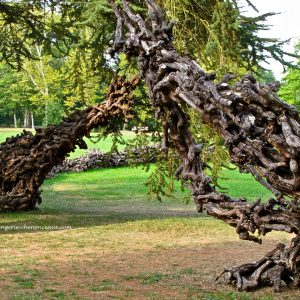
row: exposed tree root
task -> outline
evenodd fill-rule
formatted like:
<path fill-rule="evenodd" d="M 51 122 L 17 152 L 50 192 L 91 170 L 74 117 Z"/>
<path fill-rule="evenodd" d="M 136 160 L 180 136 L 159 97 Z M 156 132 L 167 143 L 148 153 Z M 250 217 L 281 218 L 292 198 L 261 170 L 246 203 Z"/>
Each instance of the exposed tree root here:
<path fill-rule="evenodd" d="M 278 244 L 276 248 L 267 254 L 257 262 L 245 264 L 224 270 L 224 272 L 216 279 L 218 280 L 221 276 L 225 274 L 225 281 L 231 284 L 235 284 L 239 290 L 247 291 L 262 286 L 272 286 L 274 291 L 276 292 L 280 291 L 283 286 L 299 288 L 300 284 L 300 276 L 299 272 L 300 264 L 299 257 L 300 241 L 298 236 L 292 240 L 290 247 L 286 247 L 282 244 Z"/>

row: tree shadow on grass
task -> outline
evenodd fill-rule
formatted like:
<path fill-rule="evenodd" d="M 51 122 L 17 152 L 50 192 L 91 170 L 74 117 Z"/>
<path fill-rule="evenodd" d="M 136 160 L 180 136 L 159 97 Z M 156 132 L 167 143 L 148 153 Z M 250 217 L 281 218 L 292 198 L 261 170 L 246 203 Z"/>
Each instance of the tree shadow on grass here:
<path fill-rule="evenodd" d="M 90 227 L 95 226 L 102 226 L 139 221 L 163 220 L 167 222 L 188 218 L 196 218 L 205 216 L 197 213 L 193 202 L 186 205 L 178 200 L 174 201 L 167 199 L 161 203 L 155 200 L 147 201 L 147 199 L 133 200 L 99 200 L 79 199 L 75 197 L 71 200 L 66 200 L 65 197 L 60 197 L 60 192 L 56 192 L 56 200 L 45 198 L 43 203 L 39 208 L 32 211 L 20 212 L 2 213 L 2 219 L 0 223 L 0 234 L 51 231 Z"/>

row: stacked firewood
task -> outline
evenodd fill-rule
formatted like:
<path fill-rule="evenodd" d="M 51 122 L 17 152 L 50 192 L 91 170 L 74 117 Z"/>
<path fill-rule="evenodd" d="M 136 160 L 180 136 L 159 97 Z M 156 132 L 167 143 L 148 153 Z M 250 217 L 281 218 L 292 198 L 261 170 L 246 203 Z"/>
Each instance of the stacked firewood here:
<path fill-rule="evenodd" d="M 145 146 L 143 147 L 139 147 L 132 150 L 125 150 L 119 153 L 113 152 L 104 153 L 96 149 L 91 150 L 85 155 L 77 158 L 71 159 L 67 159 L 61 164 L 54 167 L 48 175 L 47 177 L 51 178 L 62 172 L 79 172 L 94 169 L 114 167 L 133 165 L 143 164 L 148 163 L 155 163 L 158 150 L 158 146 Z"/>

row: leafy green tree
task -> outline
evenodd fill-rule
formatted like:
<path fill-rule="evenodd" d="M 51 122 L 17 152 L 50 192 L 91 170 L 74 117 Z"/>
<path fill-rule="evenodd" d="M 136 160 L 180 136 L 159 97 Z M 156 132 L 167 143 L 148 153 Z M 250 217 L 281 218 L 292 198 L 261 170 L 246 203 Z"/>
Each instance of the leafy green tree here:
<path fill-rule="evenodd" d="M 300 109 L 300 58 L 298 61 L 298 69 L 290 68 L 288 70 L 286 75 L 282 80 L 282 84 L 281 88 L 279 92 L 279 95 L 288 102 L 295 105 Z M 300 41 L 295 48 L 295 52 L 296 54 L 300 54 Z"/>
<path fill-rule="evenodd" d="M 42 43 L 49 53 L 54 49 L 66 52 L 69 40 L 76 40 L 76 36 L 72 34 L 72 27 L 80 14 L 77 10 L 75 2 L 71 5 L 70 1 L 42 0 L 36 0 L 32 1 L 24 0 L 2 0 L 0 3 L 0 38 L 1 42 L 0 47 L 0 60 L 4 61 L 13 67 L 21 68 L 24 58 L 36 59 L 36 58 L 30 50 L 31 46 Z"/>
<path fill-rule="evenodd" d="M 75 49 L 70 52 L 63 65 L 61 69 L 61 76 L 63 79 L 64 83 L 62 87 L 62 91 L 64 102 L 65 112 L 71 112 L 76 109 L 83 108 L 94 105 L 96 103 L 100 102 L 104 99 L 105 95 L 104 89 L 106 89 L 108 85 L 102 86 L 102 79 L 103 77 L 94 72 L 90 65 L 90 51 L 83 51 L 80 49 Z"/>
<path fill-rule="evenodd" d="M 34 88 L 29 79 L 23 74 L 12 69 L 7 65 L 3 63 L 0 63 L 0 111 L 2 119 L 2 123 L 6 125 L 11 125 L 13 122 L 15 127 L 20 126 L 29 127 L 32 117 L 34 107 L 30 99 L 35 93 Z"/>
<path fill-rule="evenodd" d="M 29 51 L 30 47 L 36 43 L 44 46 L 44 50 L 55 55 L 59 52 L 66 53 L 74 46 L 78 48 L 91 50 L 91 66 L 94 71 L 102 72 L 110 69 L 107 58 L 107 51 L 111 43 L 115 28 L 115 19 L 106 0 L 91 1 L 61 0 L 36 0 L 32 1 L 20 0 L 1 0 L 0 5 L 0 15 L 1 19 L 0 36 L 2 42 L 0 46 L 0 59 L 4 60 L 14 66 L 21 67 L 24 57 L 35 58 L 35 54 Z M 282 63 L 288 65 L 284 58 L 285 53 L 282 49 L 282 42 L 275 39 L 260 38 L 258 34 L 259 30 L 267 30 L 266 20 L 272 13 L 250 17 L 245 17 L 242 12 L 241 1 L 237 0 L 184 0 L 158 0 L 166 12 L 169 18 L 175 21 L 175 34 L 177 47 L 182 51 L 194 55 L 201 65 L 209 71 L 220 73 L 232 72 L 239 73 L 241 69 L 252 70 L 270 55 Z M 144 1 L 134 0 L 130 3 L 143 14 Z M 85 34 L 87 27 L 89 32 Z"/>
<path fill-rule="evenodd" d="M 23 73 L 29 78 L 31 82 L 34 86 L 36 93 L 30 97 L 31 102 L 38 108 L 38 112 L 44 114 L 43 121 L 43 125 L 53 124 L 57 123 L 61 120 L 60 103 L 60 89 L 61 91 L 60 81 L 61 79 L 59 70 L 52 64 L 50 63 L 54 60 L 51 56 L 43 54 L 43 50 L 44 50 L 42 45 L 36 45 L 29 51 L 37 58 L 33 60 L 26 59 L 23 64 Z"/>

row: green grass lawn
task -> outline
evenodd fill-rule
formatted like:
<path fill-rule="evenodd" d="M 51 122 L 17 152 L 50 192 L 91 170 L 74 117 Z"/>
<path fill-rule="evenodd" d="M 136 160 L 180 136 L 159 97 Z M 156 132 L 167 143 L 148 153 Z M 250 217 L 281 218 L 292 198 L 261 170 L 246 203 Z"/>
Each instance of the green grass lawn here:
<path fill-rule="evenodd" d="M 186 205 L 183 200 L 184 194 L 179 189 L 171 199 L 165 197 L 161 203 L 154 199 L 148 200 L 147 189 L 143 184 L 148 175 L 140 168 L 123 167 L 119 168 L 92 170 L 80 173 L 62 174 L 45 182 L 42 194 L 43 201 L 38 210 L 28 212 L 2 213 L 0 220 L 0 299 L 246 299 L 298 299 L 298 291 L 287 292 L 278 296 L 274 295 L 270 289 L 265 289 L 249 294 L 236 292 L 235 288 L 223 284 L 215 285 L 214 279 L 222 271 L 224 266 L 235 265 L 258 259 L 279 241 L 287 242 L 290 237 L 282 233 L 273 233 L 265 239 L 263 246 L 243 241 L 239 241 L 234 229 L 217 220 L 196 213 L 193 202 Z M 226 170 L 220 184 L 227 188 L 230 195 L 237 197 L 261 198 L 266 199 L 271 195 L 248 175 Z"/>
<path fill-rule="evenodd" d="M 23 129 L 16 128 L 18 129 L 12 128 L 0 128 L 0 143 L 4 142 L 6 139 L 6 138 L 17 135 L 17 134 L 21 133 Z M 32 130 L 26 129 L 27 130 L 31 131 Z"/>
<path fill-rule="evenodd" d="M 222 270 L 224 265 L 242 263 L 248 260 L 257 259 L 274 246 L 275 241 L 287 242 L 288 237 L 281 233 L 275 233 L 266 238 L 263 247 L 240 241 L 232 228 L 217 220 L 196 213 L 193 203 L 184 204 L 182 191 L 178 190 L 173 198 L 164 198 L 162 204 L 155 199 L 149 200 L 146 195 L 147 189 L 143 184 L 148 175 L 139 168 L 121 167 L 123 168 L 93 170 L 81 173 L 63 174 L 44 183 L 42 195 L 43 202 L 36 211 L 29 212 L 1 213 L 0 226 L 9 226 L 6 231 L 1 227 L 0 236 L 0 299 L 192 299 L 276 299 L 270 290 L 266 289 L 251 294 L 239 293 L 224 284 L 214 286 L 214 279 Z M 241 184 L 237 172 L 232 172 L 234 180 L 224 180 L 228 188 L 238 196 L 246 192 L 241 189 L 233 190 Z M 255 185 L 248 184 L 248 193 L 255 195 Z M 297 294 L 288 292 L 290 300 Z M 57 226 L 53 230 L 43 226 Z"/>

